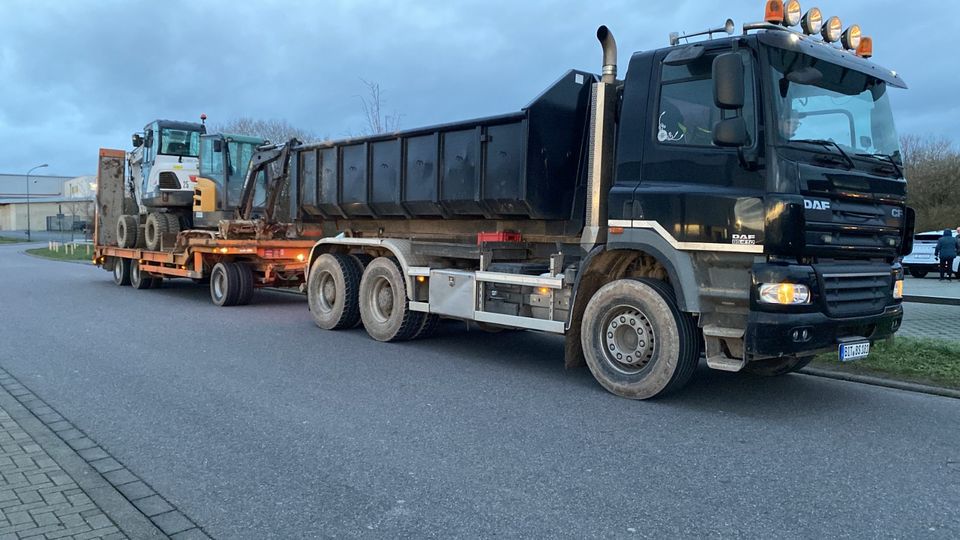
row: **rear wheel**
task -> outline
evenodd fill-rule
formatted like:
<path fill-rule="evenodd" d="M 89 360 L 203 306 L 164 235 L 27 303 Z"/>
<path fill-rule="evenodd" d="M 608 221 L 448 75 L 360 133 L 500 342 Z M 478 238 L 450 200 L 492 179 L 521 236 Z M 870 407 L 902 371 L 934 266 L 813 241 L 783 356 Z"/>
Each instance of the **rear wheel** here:
<path fill-rule="evenodd" d="M 161 246 L 161 240 L 162 236 L 167 230 L 167 217 L 160 213 L 154 212 L 147 215 L 144 234 L 146 249 L 154 251 L 160 250 Z"/>
<path fill-rule="evenodd" d="M 254 277 L 252 269 L 247 263 L 232 263 L 237 268 L 239 293 L 238 291 L 237 305 L 248 305 L 252 299 L 255 290 L 254 285 Z"/>
<path fill-rule="evenodd" d="M 154 287 L 154 279 L 146 273 L 142 271 L 138 260 L 130 260 L 130 285 L 134 288 L 140 290 L 149 289 Z"/>
<path fill-rule="evenodd" d="M 915 269 L 910 269 L 909 272 L 910 275 L 915 278 L 924 278 L 928 273 L 928 271 Z"/>
<path fill-rule="evenodd" d="M 138 246 L 139 222 L 137 216 L 123 215 L 118 219 L 117 226 L 117 238 L 118 246 L 124 248 L 134 248 Z"/>
<path fill-rule="evenodd" d="M 695 322 L 689 314 L 681 312 L 668 285 L 661 281 L 645 279 L 623 279 L 605 285 L 590 299 L 583 316 L 581 341 L 587 363 L 593 375 L 602 386 L 614 394 L 631 399 L 647 399 L 680 389 L 688 382 L 698 364 L 700 351 Z"/>
<path fill-rule="evenodd" d="M 240 288 L 239 283 L 240 279 L 239 270 L 233 263 L 216 263 L 210 275 L 210 291 L 211 299 L 215 305 L 224 307 L 237 305 L 240 293 Z"/>
<path fill-rule="evenodd" d="M 166 214 L 161 214 L 165 221 L 165 232 L 168 234 L 179 234 L 182 229 L 182 223 L 180 218 L 177 214 L 168 213 Z"/>
<path fill-rule="evenodd" d="M 787 357 L 756 361 L 747 363 L 743 370 L 744 372 L 766 377 L 773 377 L 785 375 L 794 372 L 798 371 L 805 367 L 813 360 L 814 356 L 810 355 L 811 356 Z"/>
<path fill-rule="evenodd" d="M 130 286 L 130 259 L 118 258 L 114 260 L 113 277 L 115 284 L 119 286 Z"/>
<path fill-rule="evenodd" d="M 313 264 L 310 273 L 307 289 L 309 307 L 315 322 L 321 329 L 334 330 L 354 327 L 360 319 L 359 294 L 362 267 L 360 262 L 350 255 L 326 253 L 319 256 Z"/>
<path fill-rule="evenodd" d="M 359 293 L 360 315 L 367 333 L 376 340 L 385 342 L 406 340 L 416 334 L 422 323 L 423 313 L 410 311 L 408 303 L 405 280 L 399 263 L 392 258 L 378 257 L 368 264 L 360 282 Z"/>

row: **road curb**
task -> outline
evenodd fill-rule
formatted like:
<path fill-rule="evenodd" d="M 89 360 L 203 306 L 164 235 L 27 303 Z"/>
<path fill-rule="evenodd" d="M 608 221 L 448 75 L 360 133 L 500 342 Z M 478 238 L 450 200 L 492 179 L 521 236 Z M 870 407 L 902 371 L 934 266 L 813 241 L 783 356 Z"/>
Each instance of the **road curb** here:
<path fill-rule="evenodd" d="M 7 412 L 76 483 L 99 508 L 130 538 L 159 539 L 174 537 L 209 538 L 203 530 L 105 449 L 52 407 L 41 399 L 5 369 L 0 368 L 0 404 Z M 157 500 L 166 505 L 162 511 L 150 516 L 142 508 L 148 502 L 157 507 Z"/>
<path fill-rule="evenodd" d="M 903 301 L 907 303 L 921 303 L 925 304 L 948 305 L 960 306 L 960 298 L 927 296 L 921 295 L 904 295 Z"/>
<path fill-rule="evenodd" d="M 29 252 L 25 250 L 22 250 L 17 252 L 31 257 L 39 259 L 51 261 L 78 264 L 92 266 L 93 264 L 90 260 L 82 261 L 78 260 L 74 260 L 58 259 L 35 254 Z"/>
<path fill-rule="evenodd" d="M 960 399 L 960 390 L 956 390 L 921 384 L 882 378 L 874 376 L 862 375 L 809 367 L 803 369 L 797 373 L 818 377 L 890 388 L 951 398 Z"/>

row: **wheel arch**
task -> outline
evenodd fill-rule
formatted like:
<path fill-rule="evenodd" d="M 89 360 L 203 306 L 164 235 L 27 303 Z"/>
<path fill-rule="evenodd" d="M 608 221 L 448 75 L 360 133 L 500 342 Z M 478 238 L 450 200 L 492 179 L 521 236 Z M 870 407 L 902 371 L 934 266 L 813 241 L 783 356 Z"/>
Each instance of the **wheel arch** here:
<path fill-rule="evenodd" d="M 409 269 L 413 266 L 426 266 L 428 261 L 413 252 L 411 241 L 403 239 L 379 238 L 371 238 L 337 237 L 320 239 L 310 251 L 305 273 L 305 281 L 309 280 L 309 273 L 316 258 L 325 253 L 348 253 L 353 249 L 361 249 L 374 252 L 384 256 L 388 255 L 396 258 L 400 263 L 406 284 L 406 292 L 408 299 L 413 300 L 413 276 L 409 275 Z"/>

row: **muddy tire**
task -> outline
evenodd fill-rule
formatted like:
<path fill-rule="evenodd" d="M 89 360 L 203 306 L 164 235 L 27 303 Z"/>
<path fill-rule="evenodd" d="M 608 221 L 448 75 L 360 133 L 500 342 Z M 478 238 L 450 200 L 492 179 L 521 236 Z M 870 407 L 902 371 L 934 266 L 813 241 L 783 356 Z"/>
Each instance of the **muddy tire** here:
<path fill-rule="evenodd" d="M 403 341 L 411 338 L 420 328 L 424 314 L 410 310 L 406 292 L 406 283 L 400 265 L 394 258 L 379 257 L 370 262 L 363 273 L 359 289 L 360 316 L 367 333 L 373 338 L 381 342 Z"/>
<path fill-rule="evenodd" d="M 315 260 L 311 269 L 307 287 L 308 303 L 313 318 L 318 327 L 328 330 L 337 330 L 355 327 L 360 320 L 359 295 L 362 267 L 359 261 L 351 255 L 324 253 Z"/>
<path fill-rule="evenodd" d="M 127 215 L 123 215 L 118 219 L 117 226 L 117 236 L 118 246 L 122 248 L 134 248 L 138 246 L 139 224 L 137 216 Z"/>
<path fill-rule="evenodd" d="M 165 221 L 166 227 L 164 232 L 168 234 L 172 234 L 176 235 L 180 233 L 182 229 L 182 223 L 180 217 L 175 214 L 168 213 L 166 214 L 161 214 Z M 172 248 L 174 246 L 167 246 L 168 248 Z"/>
<path fill-rule="evenodd" d="M 432 314 L 422 313 L 422 321 L 420 326 L 414 334 L 410 338 L 411 340 L 427 338 L 432 336 L 436 331 L 439 326 L 440 318 L 438 315 Z"/>
<path fill-rule="evenodd" d="M 221 262 L 216 264 L 213 269 L 210 276 L 210 294 L 212 302 L 218 306 L 227 307 L 236 305 L 240 294 L 240 289 L 239 285 L 240 277 L 238 268 L 233 263 L 225 263 Z"/>
<path fill-rule="evenodd" d="M 609 391 L 619 396 L 632 399 L 648 399 L 680 389 L 689 381 L 699 361 L 700 349 L 695 321 L 690 315 L 680 311 L 670 287 L 662 281 L 647 279 L 623 279 L 608 284 L 597 291 L 589 301 L 583 316 L 581 341 L 588 367 L 598 382 Z"/>
<path fill-rule="evenodd" d="M 130 286 L 130 259 L 116 258 L 114 262 L 113 272 L 112 270 L 114 283 L 119 286 Z"/>
<path fill-rule="evenodd" d="M 166 216 L 160 213 L 155 212 L 149 214 L 146 219 L 144 233 L 145 245 L 148 250 L 157 251 L 161 249 L 161 240 L 162 236 L 167 230 L 167 221 Z"/>
<path fill-rule="evenodd" d="M 248 305 L 251 301 L 253 297 L 255 289 L 254 284 L 254 277 L 252 269 L 247 263 L 231 263 L 237 268 L 238 282 L 238 286 L 239 290 L 236 305 Z"/>
<path fill-rule="evenodd" d="M 775 377 L 784 375 L 798 371 L 807 366 L 813 360 L 814 356 L 788 357 L 756 361 L 747 363 L 742 370 L 743 372 L 765 377 Z"/>

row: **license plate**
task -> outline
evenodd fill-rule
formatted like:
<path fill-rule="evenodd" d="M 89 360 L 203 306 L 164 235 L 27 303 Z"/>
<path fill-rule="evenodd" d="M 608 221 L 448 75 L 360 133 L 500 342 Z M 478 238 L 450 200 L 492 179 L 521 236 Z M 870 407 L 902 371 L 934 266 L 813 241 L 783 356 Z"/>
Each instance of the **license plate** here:
<path fill-rule="evenodd" d="M 863 358 L 869 355 L 870 347 L 870 342 L 859 342 L 857 343 L 843 344 L 839 346 L 839 360 L 843 362 L 851 361 Z"/>

